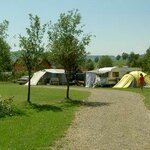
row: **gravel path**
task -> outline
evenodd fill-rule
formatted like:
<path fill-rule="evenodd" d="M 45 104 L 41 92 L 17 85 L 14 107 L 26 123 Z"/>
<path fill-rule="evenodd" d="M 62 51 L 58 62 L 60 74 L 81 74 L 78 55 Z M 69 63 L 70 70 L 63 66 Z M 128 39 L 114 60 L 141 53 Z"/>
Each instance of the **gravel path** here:
<path fill-rule="evenodd" d="M 88 100 L 88 103 L 76 112 L 75 118 L 72 124 L 68 130 L 65 137 L 60 141 L 57 142 L 55 146 L 51 150 L 150 150 L 150 111 L 145 108 L 143 101 L 143 97 L 138 94 L 129 92 L 113 90 L 101 89 L 90 89 L 91 95 Z"/>

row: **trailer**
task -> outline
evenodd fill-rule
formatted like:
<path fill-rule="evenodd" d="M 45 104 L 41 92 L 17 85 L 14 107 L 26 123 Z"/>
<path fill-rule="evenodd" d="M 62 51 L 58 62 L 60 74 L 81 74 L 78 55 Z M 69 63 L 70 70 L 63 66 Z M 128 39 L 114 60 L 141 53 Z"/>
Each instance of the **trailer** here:
<path fill-rule="evenodd" d="M 107 86 L 112 86 L 116 84 L 123 76 L 124 75 L 132 71 L 141 71 L 141 68 L 135 68 L 126 66 L 120 67 L 114 66 L 116 67 L 106 67 L 102 68 L 92 71 L 88 71 L 86 74 L 86 83 L 89 83 L 85 85 L 87 86 L 85 87 L 89 87 L 102 86 L 100 87 Z M 91 78 L 91 74 L 92 76 L 92 81 Z"/>
<path fill-rule="evenodd" d="M 103 86 L 108 85 L 112 86 L 116 84 L 124 75 L 132 71 L 141 71 L 141 68 L 136 68 L 124 66 L 125 67 L 108 67 L 100 68 L 98 71 L 97 75 L 100 79 L 100 85 Z"/>

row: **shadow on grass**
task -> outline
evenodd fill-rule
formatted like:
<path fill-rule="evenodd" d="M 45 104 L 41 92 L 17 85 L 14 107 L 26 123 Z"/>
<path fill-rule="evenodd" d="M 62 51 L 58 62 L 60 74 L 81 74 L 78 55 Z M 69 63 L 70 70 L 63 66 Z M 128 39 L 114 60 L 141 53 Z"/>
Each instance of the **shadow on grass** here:
<path fill-rule="evenodd" d="M 74 100 L 69 99 L 65 101 L 67 102 L 66 103 L 77 106 L 82 106 L 93 107 L 97 107 L 108 106 L 113 103 L 101 102 L 94 102 L 88 101 Z"/>
<path fill-rule="evenodd" d="M 50 111 L 59 112 L 63 110 L 59 107 L 51 105 L 45 104 L 38 104 L 32 103 L 30 104 L 32 108 L 37 110 L 38 111 Z"/>

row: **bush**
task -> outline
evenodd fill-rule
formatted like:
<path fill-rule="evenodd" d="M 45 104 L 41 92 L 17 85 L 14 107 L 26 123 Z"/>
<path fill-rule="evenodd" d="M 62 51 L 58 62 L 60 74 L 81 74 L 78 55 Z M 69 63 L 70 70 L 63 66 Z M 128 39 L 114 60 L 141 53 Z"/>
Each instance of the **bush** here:
<path fill-rule="evenodd" d="M 13 97 L 10 97 L 6 98 L 0 97 L 0 118 L 3 117 L 7 116 L 11 116 L 19 114 L 20 114 L 24 113 L 22 112 L 13 105 Z"/>
<path fill-rule="evenodd" d="M 10 81 L 12 77 L 12 72 L 0 72 L 0 81 Z"/>

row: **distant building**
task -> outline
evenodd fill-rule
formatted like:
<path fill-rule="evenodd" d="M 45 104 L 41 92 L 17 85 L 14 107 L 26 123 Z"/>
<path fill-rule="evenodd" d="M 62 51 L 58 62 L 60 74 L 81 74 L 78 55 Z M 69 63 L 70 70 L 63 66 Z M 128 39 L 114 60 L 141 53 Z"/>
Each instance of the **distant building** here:
<path fill-rule="evenodd" d="M 19 76 L 17 75 L 22 76 L 20 75 L 25 75 L 27 71 L 26 65 L 24 63 L 22 59 L 23 58 L 18 58 L 15 62 L 13 66 L 13 75 L 17 77 Z M 44 59 L 39 63 L 39 65 L 33 68 L 33 70 L 34 72 L 39 70 L 48 69 L 52 68 L 52 66 L 48 60 Z"/>

